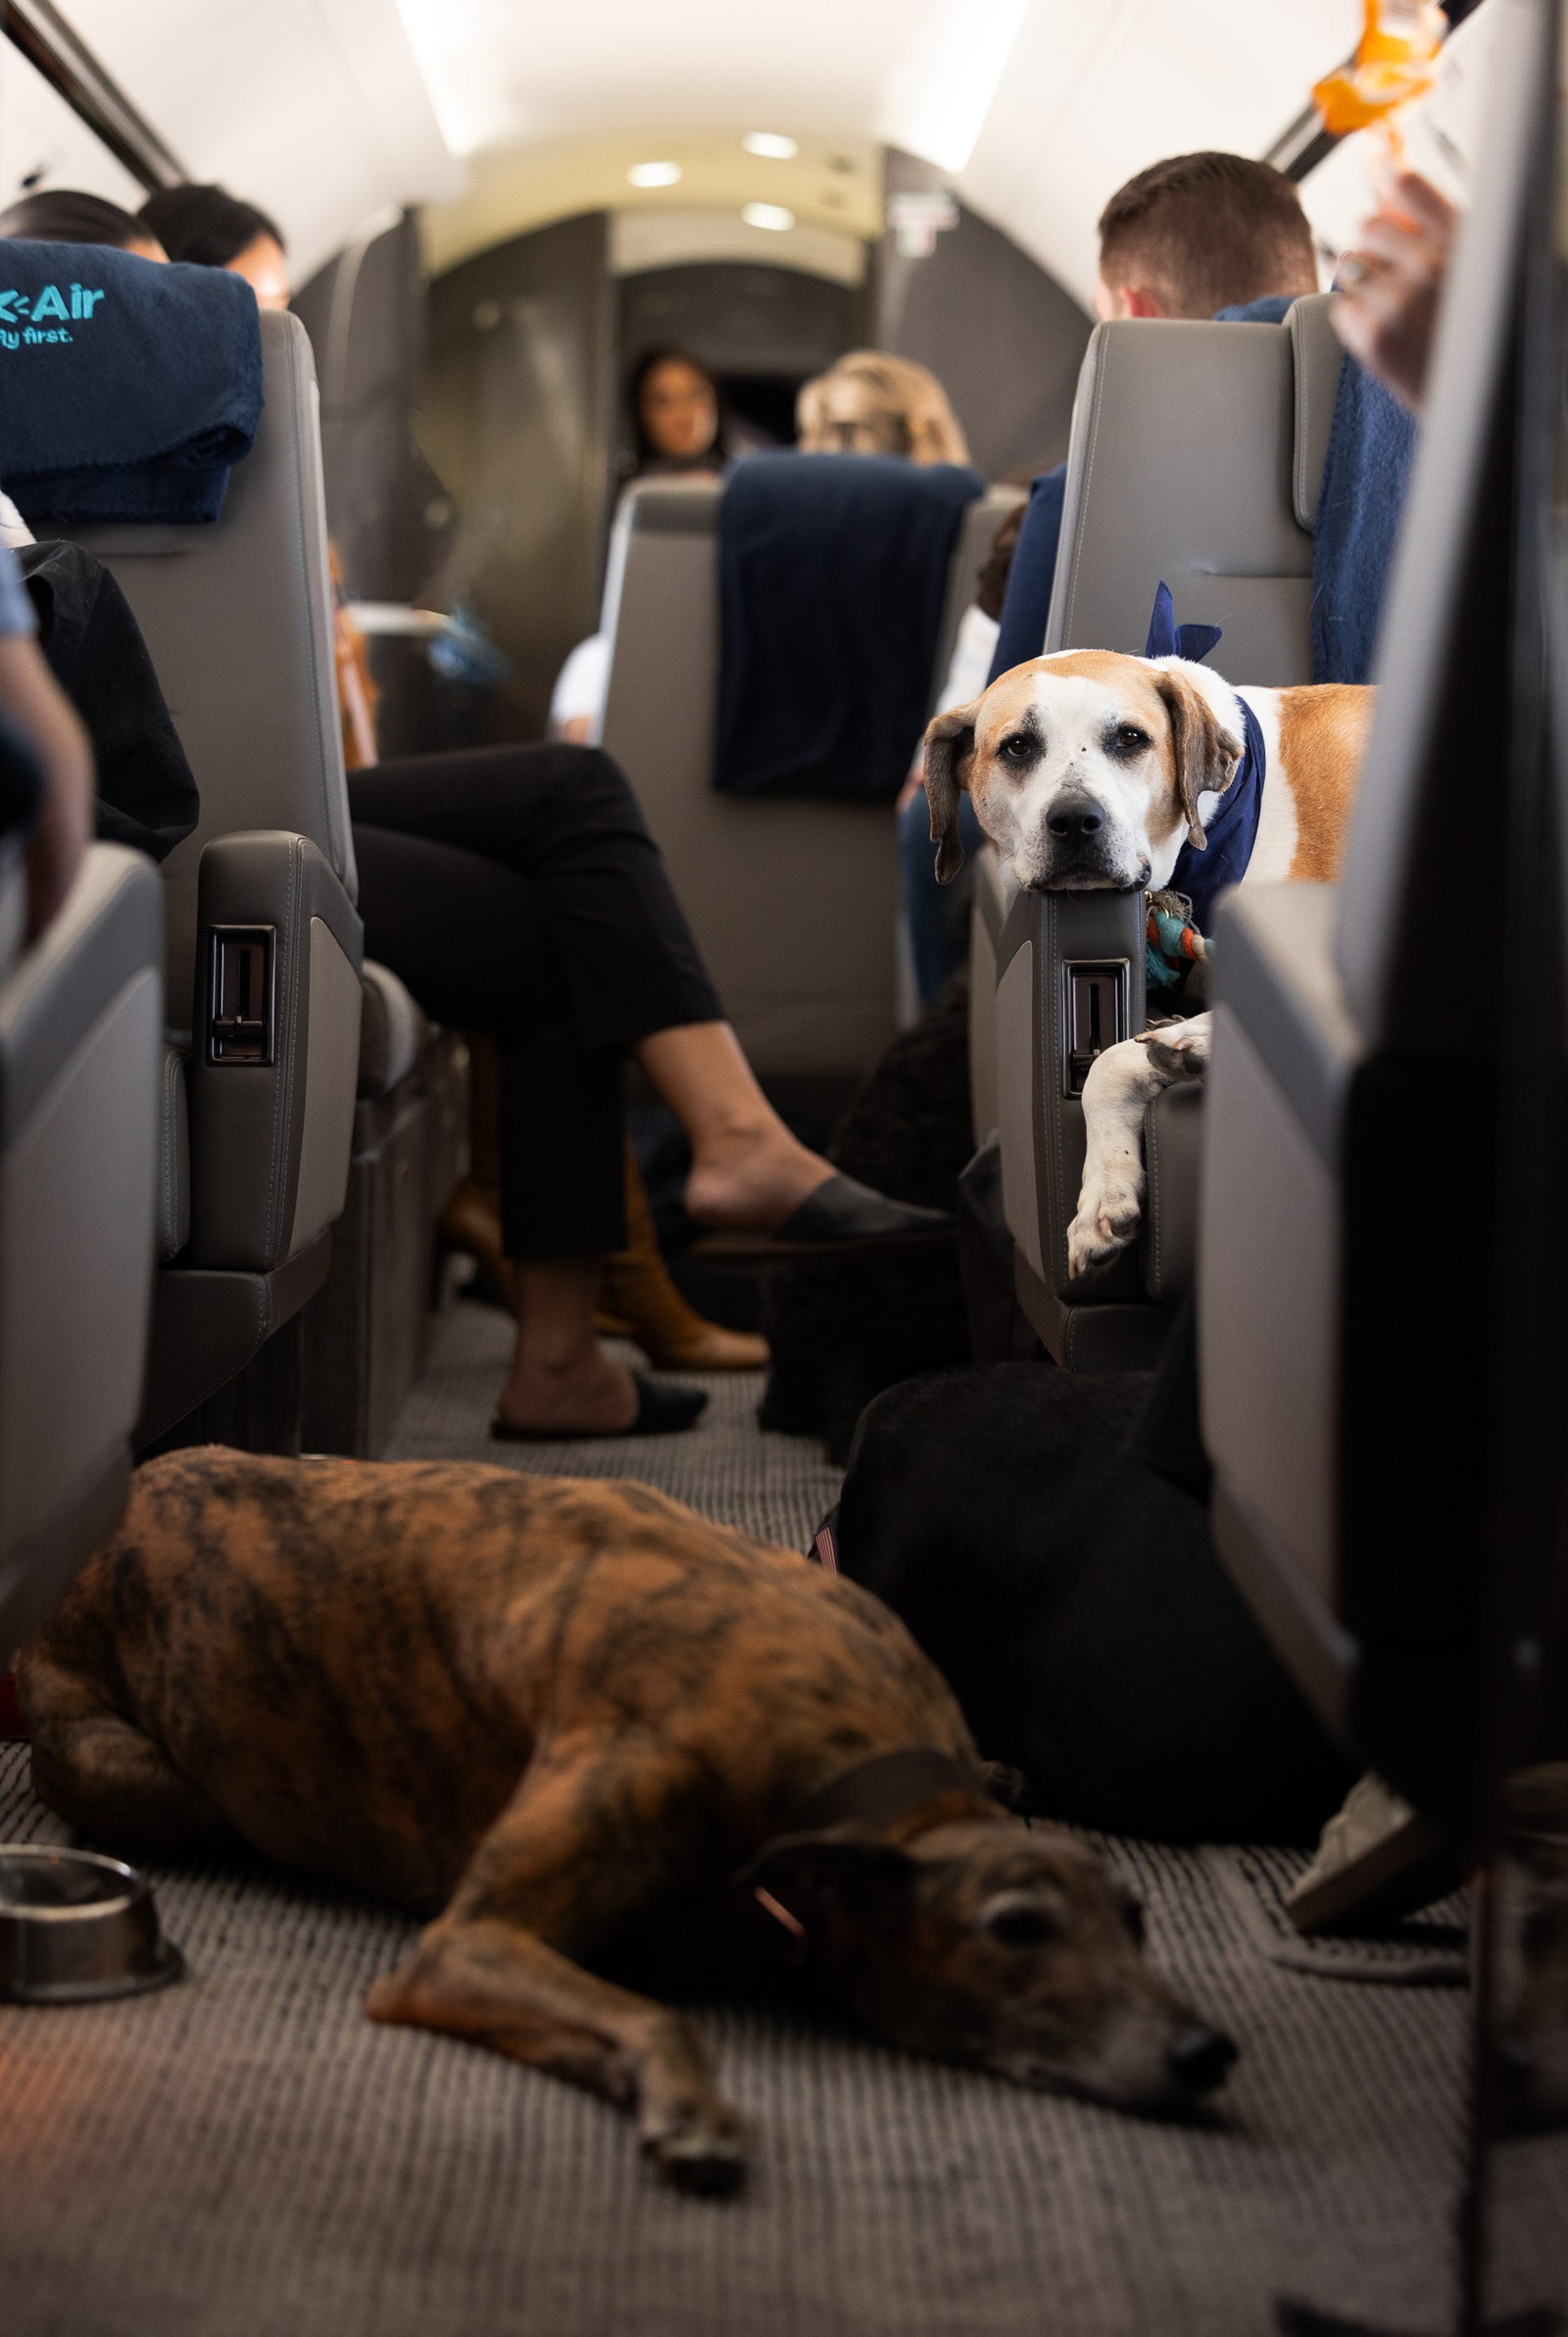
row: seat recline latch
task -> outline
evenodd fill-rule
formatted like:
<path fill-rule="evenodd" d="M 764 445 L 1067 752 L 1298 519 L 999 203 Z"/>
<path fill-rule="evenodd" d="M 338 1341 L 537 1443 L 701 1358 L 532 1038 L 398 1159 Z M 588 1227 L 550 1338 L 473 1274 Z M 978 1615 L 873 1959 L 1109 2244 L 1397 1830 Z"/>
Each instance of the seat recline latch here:
<path fill-rule="evenodd" d="M 1081 1094 L 1095 1059 L 1105 1049 L 1128 1036 L 1130 974 L 1128 960 L 1094 963 L 1068 962 L 1063 963 L 1062 1094 L 1069 1097 Z"/>
<path fill-rule="evenodd" d="M 275 925 L 216 925 L 210 928 L 209 1017 L 207 1058 L 211 1065 L 269 1066 L 275 1060 L 274 988 Z"/>

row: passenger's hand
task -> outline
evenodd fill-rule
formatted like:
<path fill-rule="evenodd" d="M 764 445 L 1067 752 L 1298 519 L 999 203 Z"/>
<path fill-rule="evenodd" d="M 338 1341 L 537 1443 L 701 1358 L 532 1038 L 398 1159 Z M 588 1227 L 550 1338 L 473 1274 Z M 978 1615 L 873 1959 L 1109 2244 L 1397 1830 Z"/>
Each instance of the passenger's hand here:
<path fill-rule="evenodd" d="M 1342 256 L 1335 281 L 1331 319 L 1345 347 L 1413 414 L 1421 411 L 1436 321 L 1459 213 L 1438 189 L 1421 175 L 1406 171 L 1396 178 L 1379 209 L 1363 224 L 1355 247 Z"/>
<path fill-rule="evenodd" d="M 43 795 L 26 853 L 27 939 L 34 939 L 43 931 L 63 904 L 79 870 L 93 823 L 94 775 L 91 750 L 79 721 L 54 679 L 40 650 L 30 637 L 0 638 L 0 703 L 36 751 L 43 771 Z"/>
<path fill-rule="evenodd" d="M 902 815 L 924 787 L 924 764 L 922 755 L 917 760 L 901 789 L 896 801 L 896 815 Z"/>

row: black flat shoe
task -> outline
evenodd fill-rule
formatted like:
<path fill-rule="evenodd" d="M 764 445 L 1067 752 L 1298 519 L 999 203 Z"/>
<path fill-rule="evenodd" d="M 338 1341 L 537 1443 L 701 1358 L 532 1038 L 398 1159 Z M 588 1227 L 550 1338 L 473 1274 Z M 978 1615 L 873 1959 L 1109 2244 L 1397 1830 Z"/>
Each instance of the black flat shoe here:
<path fill-rule="evenodd" d="M 830 1253 L 840 1254 L 952 1239 L 955 1221 L 947 1213 L 894 1200 L 840 1172 L 815 1189 L 778 1227 L 767 1233 L 719 1233 L 694 1241 L 692 1250 L 703 1254 L 784 1259 Z"/>
<path fill-rule="evenodd" d="M 707 1391 L 684 1386 L 660 1386 L 634 1371 L 631 1375 L 638 1394 L 638 1411 L 631 1424 L 621 1429 L 532 1428 L 512 1423 L 497 1417 L 490 1422 L 490 1434 L 493 1440 L 546 1444 L 674 1433 L 691 1427 L 710 1403 Z"/>

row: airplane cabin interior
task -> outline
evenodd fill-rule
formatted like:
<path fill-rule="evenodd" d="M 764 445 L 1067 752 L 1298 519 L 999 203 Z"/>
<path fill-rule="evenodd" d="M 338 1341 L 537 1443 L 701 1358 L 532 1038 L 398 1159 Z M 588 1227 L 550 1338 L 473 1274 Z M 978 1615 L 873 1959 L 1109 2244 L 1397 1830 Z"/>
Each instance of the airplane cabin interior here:
<path fill-rule="evenodd" d="M 1568 19 L 1558 0 L 1167 0 L 502 6 L 474 0 L 3 0 L 0 38 L 0 2331 L 27 2337 L 1542 2337 L 1568 2324 Z"/>

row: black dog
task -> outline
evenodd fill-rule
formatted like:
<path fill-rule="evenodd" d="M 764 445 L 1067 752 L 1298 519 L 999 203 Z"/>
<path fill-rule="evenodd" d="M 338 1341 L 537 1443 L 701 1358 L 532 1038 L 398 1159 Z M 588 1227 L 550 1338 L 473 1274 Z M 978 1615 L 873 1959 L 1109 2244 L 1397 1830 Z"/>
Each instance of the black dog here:
<path fill-rule="evenodd" d="M 956 1247 L 936 1244 L 876 1257 L 806 1263 L 779 1270 L 771 1278 L 762 1323 L 772 1347 L 773 1366 L 760 1415 L 762 1427 L 823 1437 L 831 1460 L 844 1462 L 859 1416 L 873 1396 L 908 1377 L 970 1359 L 969 1335 Z M 967 976 L 960 972 L 949 982 L 913 1027 L 899 1034 L 848 1108 L 826 1150 L 838 1168 L 897 1199 L 952 1211 L 959 1175 L 973 1153 L 968 1079 Z"/>
<path fill-rule="evenodd" d="M 1174 1841 L 1312 1841 L 1353 1780 L 1354 1769 L 1331 1745 L 1262 1637 L 1217 1558 L 1202 1503 L 1122 1450 L 1151 1384 L 1143 1375 L 1079 1376 L 1047 1364 L 1009 1363 L 941 1373 L 882 1395 L 865 1412 L 850 1460 L 837 1519 L 838 1566 L 896 1611 L 955 1689 L 982 1755 L 1022 1771 L 1036 1805 L 1054 1816 L 1101 1830 Z"/>

